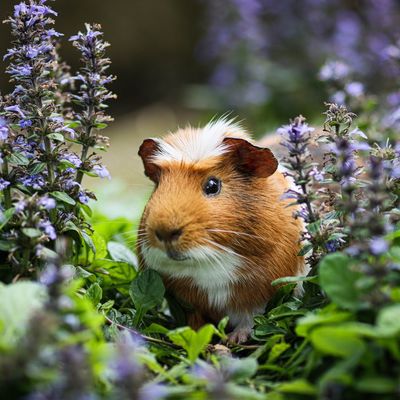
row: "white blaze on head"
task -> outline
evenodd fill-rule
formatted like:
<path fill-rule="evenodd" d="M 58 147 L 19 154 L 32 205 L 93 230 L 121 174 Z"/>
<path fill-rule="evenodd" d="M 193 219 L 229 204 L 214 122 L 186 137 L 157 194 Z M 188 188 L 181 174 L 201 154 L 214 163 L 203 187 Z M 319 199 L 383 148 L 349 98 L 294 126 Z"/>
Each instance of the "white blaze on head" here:
<path fill-rule="evenodd" d="M 163 139 L 153 139 L 157 142 L 159 149 L 153 157 L 154 161 L 173 161 L 193 163 L 212 157 L 217 157 L 221 155 L 227 150 L 227 146 L 223 144 L 224 137 L 250 139 L 245 130 L 237 123 L 233 119 L 229 120 L 225 118 L 221 118 L 210 122 L 203 128 L 194 128 L 190 127 L 178 130 L 176 133 L 168 135 Z"/>

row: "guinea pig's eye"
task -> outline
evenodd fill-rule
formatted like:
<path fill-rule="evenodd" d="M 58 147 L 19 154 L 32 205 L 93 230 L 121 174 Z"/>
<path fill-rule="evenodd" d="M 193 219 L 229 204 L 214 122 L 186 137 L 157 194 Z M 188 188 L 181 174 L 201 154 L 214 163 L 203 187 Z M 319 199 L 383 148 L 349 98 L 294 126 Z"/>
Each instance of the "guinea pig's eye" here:
<path fill-rule="evenodd" d="M 216 195 L 220 193 L 222 183 L 221 182 L 219 179 L 214 177 L 209 177 L 203 187 L 203 189 L 204 193 L 208 196 Z"/>

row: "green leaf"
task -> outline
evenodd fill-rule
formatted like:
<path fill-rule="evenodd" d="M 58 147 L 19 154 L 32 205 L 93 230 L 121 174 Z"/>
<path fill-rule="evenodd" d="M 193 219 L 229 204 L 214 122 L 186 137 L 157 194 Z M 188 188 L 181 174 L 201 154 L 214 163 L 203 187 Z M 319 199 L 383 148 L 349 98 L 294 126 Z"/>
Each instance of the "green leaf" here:
<path fill-rule="evenodd" d="M 82 125 L 81 124 L 79 121 L 72 121 L 68 123 L 67 126 L 68 127 L 73 129 L 78 127 Z"/>
<path fill-rule="evenodd" d="M 17 243 L 14 241 L 8 241 L 0 240 L 0 250 L 3 251 L 10 251 L 17 247 Z"/>
<path fill-rule="evenodd" d="M 319 220 L 312 223 L 306 225 L 306 227 L 307 231 L 313 234 L 317 234 L 320 230 L 321 225 L 321 221 Z"/>
<path fill-rule="evenodd" d="M 105 239 L 99 234 L 95 231 L 91 236 L 95 249 L 96 258 L 101 259 L 105 258 L 107 255 L 107 245 Z"/>
<path fill-rule="evenodd" d="M 385 336 L 389 337 L 398 335 L 400 332 L 400 304 L 394 304 L 386 307 L 381 310 L 378 315 L 377 320 L 377 328 L 380 333 Z"/>
<path fill-rule="evenodd" d="M 113 260 L 125 262 L 133 266 L 137 269 L 138 265 L 138 263 L 137 258 L 133 252 L 124 245 L 120 243 L 116 242 L 110 241 L 107 245 L 108 250 L 110 255 Z"/>
<path fill-rule="evenodd" d="M 276 390 L 283 393 L 291 393 L 305 395 L 316 395 L 316 390 L 314 386 L 306 380 L 304 379 L 298 379 L 296 380 L 282 383 L 277 386 Z"/>
<path fill-rule="evenodd" d="M 290 344 L 287 343 L 283 341 L 274 345 L 269 353 L 267 361 L 267 363 L 274 363 L 280 356 L 282 354 L 288 349 L 291 347 Z"/>
<path fill-rule="evenodd" d="M 315 275 L 313 276 L 288 276 L 279 278 L 272 281 L 271 285 L 274 286 L 282 284 L 287 284 L 292 283 L 303 282 L 305 281 L 315 283 L 317 282 L 317 276 Z"/>
<path fill-rule="evenodd" d="M 169 330 L 163 326 L 159 324 L 155 323 L 151 323 L 151 325 L 144 329 L 144 333 L 149 334 L 159 333 L 160 334 L 168 334 Z"/>
<path fill-rule="evenodd" d="M 160 305 L 163 300 L 165 291 L 164 285 L 162 280 L 159 274 L 155 271 L 150 269 L 146 269 L 138 275 L 134 281 L 133 281 L 129 290 L 129 293 L 135 305 L 136 309 L 141 309 L 145 312 Z"/>
<path fill-rule="evenodd" d="M 37 229 L 33 228 L 22 228 L 22 232 L 27 236 L 30 238 L 35 238 L 39 237 L 43 235 L 43 232 Z"/>
<path fill-rule="evenodd" d="M 55 192 L 50 192 L 50 195 L 59 200 L 67 204 L 71 205 L 75 205 L 76 203 L 74 199 L 73 199 L 67 194 L 63 192 L 57 191 L 53 191 Z"/>
<path fill-rule="evenodd" d="M 93 212 L 92 211 L 90 207 L 86 204 L 81 204 L 79 205 L 82 210 L 86 213 L 88 217 L 92 217 Z"/>
<path fill-rule="evenodd" d="M 51 133 L 46 136 L 49 138 L 60 142 L 64 142 L 64 136 L 60 133 L 53 132 L 55 133 Z"/>
<path fill-rule="evenodd" d="M 103 287 L 110 286 L 116 287 L 119 291 L 125 295 L 129 294 L 128 288 L 131 283 L 135 278 L 137 274 L 135 268 L 130 265 L 126 263 L 107 259 L 95 259 L 90 268 L 91 271 L 101 276 L 103 281 Z"/>
<path fill-rule="evenodd" d="M 315 328 L 311 333 L 310 336 L 311 341 L 317 350 L 329 355 L 340 357 L 360 356 L 365 349 L 365 344 L 359 337 L 350 330 L 348 330 L 344 327 L 324 327 Z"/>
<path fill-rule="evenodd" d="M 46 164 L 45 163 L 39 162 L 40 163 L 35 163 L 30 170 L 31 174 L 34 175 L 35 175 L 41 172 L 46 168 Z"/>
<path fill-rule="evenodd" d="M 225 369 L 229 371 L 230 380 L 233 380 L 238 382 L 243 381 L 250 378 L 257 372 L 258 364 L 255 358 L 249 357 L 240 359 L 240 358 L 223 357 L 221 360 L 221 364 Z"/>
<path fill-rule="evenodd" d="M 185 349 L 188 355 L 189 360 L 193 363 L 197 358 L 200 354 L 210 342 L 215 329 L 211 324 L 205 325 L 196 332 L 192 328 L 188 327 L 183 327 L 169 332 L 168 336 L 173 343 Z"/>
<path fill-rule="evenodd" d="M 321 261 L 319 269 L 320 281 L 321 286 L 331 300 L 339 306 L 346 309 L 355 310 L 362 308 L 364 304 L 360 301 L 363 294 L 357 284 L 357 282 L 363 275 L 359 272 L 351 269 L 353 262 L 349 257 L 341 253 L 334 253 L 328 255 Z"/>
<path fill-rule="evenodd" d="M 29 164 L 29 159 L 22 154 L 17 152 L 13 152 L 8 158 L 9 163 L 17 165 L 21 165 L 25 166 Z"/>
<path fill-rule="evenodd" d="M 5 350 L 10 349 L 17 344 L 21 337 L 25 334 L 28 323 L 34 312 L 42 306 L 47 296 L 44 286 L 37 283 L 26 281 L 22 281 L 8 285 L 0 284 L 0 350 Z"/>
<path fill-rule="evenodd" d="M 86 297 L 89 298 L 94 306 L 98 306 L 96 305 L 101 301 L 103 292 L 102 289 L 98 283 L 96 283 L 98 282 L 94 283 L 87 289 L 86 293 Z"/>
<path fill-rule="evenodd" d="M 298 254 L 298 256 L 303 256 L 310 252 L 313 248 L 312 244 L 308 243 L 309 244 L 305 244 L 301 249 Z"/>
<path fill-rule="evenodd" d="M 327 313 L 325 310 L 315 313 L 310 313 L 305 316 L 301 318 L 297 322 L 296 331 L 297 335 L 305 337 L 308 336 L 309 332 L 314 328 L 321 325 L 331 325 L 337 324 L 344 321 L 348 321 L 353 315 L 349 312 L 344 312 L 333 309 L 333 311 Z"/>
<path fill-rule="evenodd" d="M 114 305 L 114 300 L 108 300 L 108 301 L 100 306 L 99 311 L 104 312 L 102 313 L 106 314 L 111 310 Z"/>
<path fill-rule="evenodd" d="M 386 377 L 372 376 L 368 376 L 366 377 L 362 377 L 357 379 L 355 383 L 356 390 L 367 393 L 383 394 L 388 393 L 393 393 L 393 394 L 398 392 L 398 382 L 394 379 L 390 379 Z"/>
<path fill-rule="evenodd" d="M 97 129 L 102 130 L 100 129 L 105 129 L 108 125 L 105 123 L 97 123 L 93 126 Z"/>
<path fill-rule="evenodd" d="M 15 208 L 13 207 L 8 209 L 1 214 L 0 215 L 0 230 L 5 226 L 15 213 Z"/>
<path fill-rule="evenodd" d="M 85 243 L 93 253 L 94 254 L 96 254 L 96 248 L 94 243 L 91 237 L 84 231 L 82 231 L 80 232 Z"/>

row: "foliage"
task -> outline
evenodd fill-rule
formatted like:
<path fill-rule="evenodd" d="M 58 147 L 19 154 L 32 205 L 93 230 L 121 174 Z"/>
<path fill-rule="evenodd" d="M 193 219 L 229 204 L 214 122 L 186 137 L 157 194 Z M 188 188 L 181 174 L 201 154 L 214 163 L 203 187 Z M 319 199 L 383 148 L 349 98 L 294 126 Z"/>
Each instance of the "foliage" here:
<path fill-rule="evenodd" d="M 356 116 L 343 105 L 327 103 L 323 129 L 312 129 L 301 115 L 279 130 L 286 153 L 283 160 L 288 176 L 296 185 L 283 196 L 293 199 L 294 217 L 305 221 L 302 252 L 311 266 L 307 277 L 285 277 L 273 282 L 279 287 L 262 315 L 257 316 L 250 344 L 225 347 L 227 319 L 223 319 L 217 326 L 205 325 L 197 331 L 176 323 L 167 307 L 162 280 L 155 271 L 140 271 L 134 251 L 138 222 L 92 212 L 86 203 L 91 194 L 82 187 L 82 175 L 109 176 L 91 148 L 104 148 L 108 141 L 97 133 L 110 119 L 104 112 L 104 101 L 113 96 L 104 85 L 115 79 L 105 73 L 110 63 L 104 52 L 106 46 L 97 25 L 86 25 L 86 31 L 71 38 L 82 55 L 83 68 L 73 79 L 78 83 L 78 92 L 71 92 L 67 84 L 71 79 L 56 53 L 59 34 L 49 26 L 55 13 L 43 0 L 15 5 L 14 15 L 9 18 L 14 37 L 13 47 L 6 55 L 11 61 L 8 71 L 16 85 L 14 93 L 2 99 L 0 126 L 2 170 L 0 265 L 0 309 L 0 392 L 8 398 L 41 399 L 288 399 L 319 398 L 330 399 L 393 398 L 398 395 L 398 378 L 400 371 L 400 228 L 399 224 L 400 150 L 395 128 L 384 124 L 384 115 L 377 109 L 359 117 L 363 130 L 355 126 Z M 299 299 L 293 290 L 301 281 L 305 294 Z M 68 143 L 77 144 L 81 155 L 72 152 Z M 375 141 L 377 128 L 386 140 Z"/>

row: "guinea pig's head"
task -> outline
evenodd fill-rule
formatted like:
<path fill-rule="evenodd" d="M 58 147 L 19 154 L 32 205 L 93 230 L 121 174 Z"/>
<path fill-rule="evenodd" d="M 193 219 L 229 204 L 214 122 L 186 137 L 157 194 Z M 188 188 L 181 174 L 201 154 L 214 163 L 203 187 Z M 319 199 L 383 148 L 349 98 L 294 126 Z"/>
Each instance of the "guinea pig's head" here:
<path fill-rule="evenodd" d="M 195 266 L 207 261 L 217 263 L 224 257 L 236 255 L 234 243 L 245 243 L 250 235 L 246 227 L 257 222 L 257 213 L 256 204 L 259 193 L 265 185 L 265 181 L 276 171 L 278 163 L 270 150 L 255 146 L 247 135 L 238 125 L 228 121 L 222 120 L 210 123 L 202 129 L 186 128 L 167 136 L 163 139 L 146 139 L 138 151 L 143 161 L 145 173 L 155 184 L 155 188 L 144 212 L 138 242 L 145 261 L 152 267 L 163 265 L 168 269 L 191 265 Z"/>

